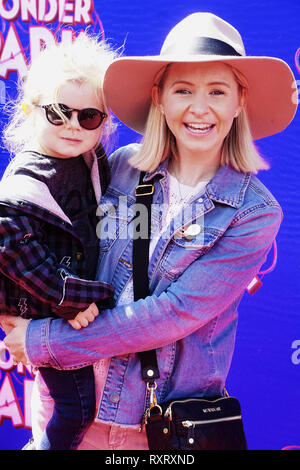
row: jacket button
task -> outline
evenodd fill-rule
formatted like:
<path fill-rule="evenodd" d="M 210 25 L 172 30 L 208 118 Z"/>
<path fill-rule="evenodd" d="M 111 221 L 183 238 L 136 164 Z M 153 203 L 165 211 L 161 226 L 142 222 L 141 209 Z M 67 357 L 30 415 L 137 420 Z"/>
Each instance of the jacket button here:
<path fill-rule="evenodd" d="M 184 238 L 187 240 L 191 240 L 200 233 L 202 229 L 200 225 L 196 224 L 191 224 L 188 228 L 184 230 Z"/>
<path fill-rule="evenodd" d="M 83 258 L 83 253 L 82 252 L 78 252 L 77 251 L 76 256 L 77 261 L 81 261 Z"/>
<path fill-rule="evenodd" d="M 113 403 L 118 403 L 120 400 L 120 396 L 116 393 L 112 393 L 109 398 L 111 399 L 109 400 Z"/>

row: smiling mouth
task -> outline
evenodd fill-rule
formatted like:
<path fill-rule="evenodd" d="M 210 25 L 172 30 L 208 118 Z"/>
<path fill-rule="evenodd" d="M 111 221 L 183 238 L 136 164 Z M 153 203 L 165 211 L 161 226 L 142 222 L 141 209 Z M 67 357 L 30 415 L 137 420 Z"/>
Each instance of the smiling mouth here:
<path fill-rule="evenodd" d="M 69 142 L 77 143 L 81 142 L 81 140 L 73 138 L 71 138 L 63 137 L 63 140 L 65 140 Z"/>
<path fill-rule="evenodd" d="M 201 134 L 205 134 L 211 131 L 215 126 L 215 124 L 200 124 L 184 123 L 185 127 L 190 131 L 194 133 Z"/>

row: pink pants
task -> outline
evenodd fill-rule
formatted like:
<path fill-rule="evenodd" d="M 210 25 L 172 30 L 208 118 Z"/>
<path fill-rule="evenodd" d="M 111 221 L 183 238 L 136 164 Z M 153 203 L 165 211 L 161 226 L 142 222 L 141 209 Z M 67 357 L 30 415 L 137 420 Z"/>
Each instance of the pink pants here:
<path fill-rule="evenodd" d="M 115 424 L 106 424 L 98 421 L 94 421 L 87 431 L 82 442 L 77 450 L 148 450 L 148 444 L 145 429 L 140 433 L 138 426 L 123 426 Z M 32 430 L 35 443 L 39 448 L 39 442 L 47 423 L 51 417 L 53 406 L 53 402 L 48 390 L 39 373 L 38 373 L 35 380 L 31 401 L 32 423 Z M 96 386 L 98 397 L 100 390 Z"/>
<path fill-rule="evenodd" d="M 146 434 L 144 430 L 140 433 L 136 427 L 125 427 L 114 424 L 110 425 L 97 422 L 94 422 L 87 431 L 82 442 L 77 450 L 148 450 L 148 446 Z"/>

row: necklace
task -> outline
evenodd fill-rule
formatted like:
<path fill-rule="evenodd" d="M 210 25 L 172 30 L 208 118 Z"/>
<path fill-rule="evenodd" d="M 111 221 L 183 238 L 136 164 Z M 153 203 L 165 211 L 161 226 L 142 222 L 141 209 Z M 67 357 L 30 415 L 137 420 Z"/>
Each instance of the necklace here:
<path fill-rule="evenodd" d="M 177 178 L 176 176 L 177 186 L 178 184 L 178 190 L 180 199 L 180 203 L 184 201 L 185 199 L 186 198 L 182 196 L 181 185 L 181 184 Z"/>
<path fill-rule="evenodd" d="M 192 190 L 193 188 L 188 186 L 188 185 L 181 185 L 180 181 L 179 180 L 177 175 L 177 171 L 175 171 L 175 167 L 173 167 L 173 168 L 175 179 L 177 183 L 179 196 L 180 200 L 179 203 L 186 202 L 189 198 L 191 195 L 193 191 Z M 187 186 L 190 188 L 190 190 L 187 195 L 183 196 L 182 193 L 182 186 Z"/>
<path fill-rule="evenodd" d="M 186 184 L 181 184 L 177 176 L 177 172 L 173 166 L 174 177 L 173 175 L 173 181 L 175 180 L 174 184 L 176 184 L 177 190 L 176 192 L 173 191 L 174 196 L 177 201 L 176 203 L 180 205 L 184 205 L 190 201 L 195 195 L 199 193 L 200 190 L 203 191 L 205 187 L 209 180 L 205 181 L 199 181 L 195 186 L 191 186 Z"/>

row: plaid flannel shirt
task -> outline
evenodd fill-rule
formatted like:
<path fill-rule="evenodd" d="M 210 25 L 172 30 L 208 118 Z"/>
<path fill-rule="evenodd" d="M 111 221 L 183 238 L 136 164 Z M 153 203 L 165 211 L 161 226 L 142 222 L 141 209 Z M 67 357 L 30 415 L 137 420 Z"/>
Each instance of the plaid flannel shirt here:
<path fill-rule="evenodd" d="M 51 195 L 47 193 L 47 185 L 27 176 L 15 175 L 2 180 L 0 187 L 0 302 L 1 312 L 21 316 L 25 318 L 37 318 L 56 315 L 68 319 L 74 318 L 80 310 L 86 309 L 92 302 L 96 302 L 101 309 L 111 305 L 113 290 L 111 285 L 96 281 L 84 280 L 83 264 L 84 256 L 84 247 L 74 231 L 71 223 L 56 204 Z M 99 170 L 101 184 L 104 190 L 108 180 L 108 167 L 102 158 Z M 42 198 L 43 192 L 56 210 L 42 206 L 38 203 Z M 22 192 L 26 188 L 31 188 L 31 197 L 22 197 Z"/>

